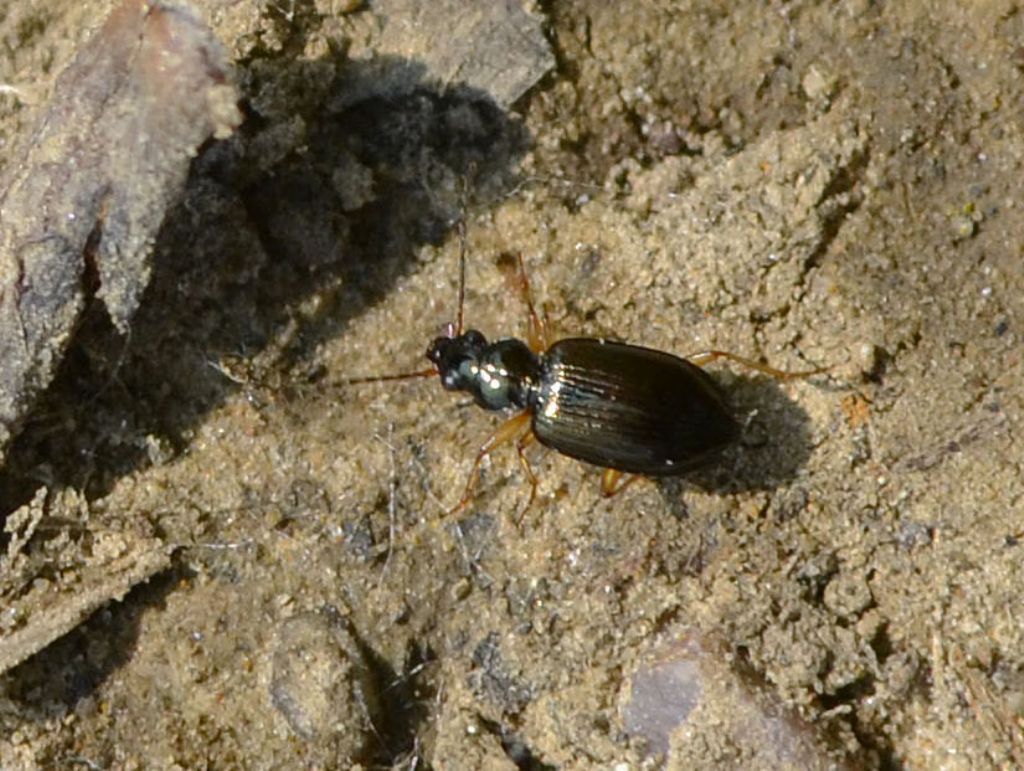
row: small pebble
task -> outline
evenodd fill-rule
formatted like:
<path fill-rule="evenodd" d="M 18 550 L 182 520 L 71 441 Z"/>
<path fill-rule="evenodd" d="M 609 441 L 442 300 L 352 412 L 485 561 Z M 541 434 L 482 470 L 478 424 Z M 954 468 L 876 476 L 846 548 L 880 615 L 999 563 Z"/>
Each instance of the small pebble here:
<path fill-rule="evenodd" d="M 715 767 L 830 769 L 844 767 L 842 763 L 830 757 L 812 727 L 783 706 L 771 691 L 758 687 L 735 672 L 723 644 L 691 628 L 683 627 L 652 642 L 626 686 L 620 714 L 626 734 L 643 741 L 649 756 L 660 755 L 669 768 L 707 767 L 713 760 L 707 753 L 712 747 Z"/>

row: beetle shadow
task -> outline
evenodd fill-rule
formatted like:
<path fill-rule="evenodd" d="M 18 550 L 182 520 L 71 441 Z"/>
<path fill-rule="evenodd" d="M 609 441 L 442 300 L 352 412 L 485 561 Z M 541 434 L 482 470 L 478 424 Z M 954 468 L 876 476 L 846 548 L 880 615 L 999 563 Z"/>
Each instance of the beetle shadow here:
<path fill-rule="evenodd" d="M 806 411 L 784 391 L 778 382 L 762 375 L 746 376 L 731 373 L 720 377 L 716 372 L 714 376 L 721 386 L 741 426 L 740 440 L 703 467 L 696 469 L 685 476 L 659 478 L 657 482 L 660 491 L 674 509 L 682 504 L 684 491 L 695 487 L 706 492 L 723 495 L 757 491 L 772 491 L 794 480 L 807 462 L 813 449 L 810 417 Z"/>

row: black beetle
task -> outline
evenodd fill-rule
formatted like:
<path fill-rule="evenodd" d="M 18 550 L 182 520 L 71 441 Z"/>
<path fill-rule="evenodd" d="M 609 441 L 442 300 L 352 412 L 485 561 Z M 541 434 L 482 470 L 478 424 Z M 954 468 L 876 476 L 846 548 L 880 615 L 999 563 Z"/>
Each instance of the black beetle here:
<path fill-rule="evenodd" d="M 780 379 L 806 377 L 825 370 L 788 373 L 729 352 L 714 350 L 683 358 L 659 350 L 596 338 L 568 338 L 549 343 L 547 320 L 537 317 L 521 255 L 517 257 L 519 287 L 530 316 L 527 341 L 509 337 L 490 343 L 478 329 L 463 330 L 465 249 L 460 256 L 459 310 L 456 324 L 449 325 L 446 335 L 434 339 L 426 353 L 434 368 L 414 373 L 348 380 L 357 383 L 439 375 L 445 390 L 468 392 L 479 406 L 490 411 L 520 411 L 497 429 L 480 447 L 462 498 L 453 510 L 458 511 L 470 502 L 483 459 L 498 446 L 515 441 L 519 458 L 531 484 L 530 506 L 538 485 L 523 451 L 533 439 L 563 454 L 605 469 L 601 486 L 603 495 L 613 495 L 638 476 L 678 476 L 703 465 L 740 437 L 740 427 L 717 384 L 700 366 L 723 357 Z"/>

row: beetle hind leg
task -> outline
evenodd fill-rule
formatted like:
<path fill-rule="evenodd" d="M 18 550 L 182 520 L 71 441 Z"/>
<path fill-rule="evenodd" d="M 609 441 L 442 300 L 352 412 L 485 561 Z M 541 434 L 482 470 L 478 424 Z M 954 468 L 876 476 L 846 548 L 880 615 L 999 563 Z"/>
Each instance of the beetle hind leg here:
<path fill-rule="evenodd" d="M 603 470 L 601 478 L 601 493 L 602 497 L 610 498 L 618 494 L 643 476 L 636 474 L 626 474 L 626 472 L 611 468 L 607 468 Z"/>
<path fill-rule="evenodd" d="M 778 369 L 769 365 L 730 352 L 718 350 L 709 350 L 685 357 L 688 361 L 697 366 L 702 367 L 710 363 L 723 358 L 783 381 L 809 377 L 827 371 L 828 367 L 821 367 L 807 371 L 790 372 Z"/>

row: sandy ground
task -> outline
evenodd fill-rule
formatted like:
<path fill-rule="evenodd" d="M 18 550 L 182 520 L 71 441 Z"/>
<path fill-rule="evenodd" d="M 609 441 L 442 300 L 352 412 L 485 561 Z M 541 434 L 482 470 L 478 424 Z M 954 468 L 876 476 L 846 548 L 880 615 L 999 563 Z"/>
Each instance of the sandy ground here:
<path fill-rule="evenodd" d="M 1024 15 L 1015 3 L 754 3 L 562 2 L 540 4 L 558 67 L 507 111 L 423 79 L 393 96 L 360 98 L 359 80 L 416 71 L 416 62 L 393 58 L 368 68 L 376 26 L 371 9 L 344 14 L 343 2 L 196 2 L 234 62 L 248 120 L 232 139 L 206 147 L 157 241 L 157 272 L 126 341 L 95 308 L 0 475 L 0 507 L 10 520 L 5 571 L 37 589 L 76 581 L 77 565 L 113 540 L 157 542 L 173 554 L 170 567 L 0 679 L 0 764 L 5 768 L 389 768 L 657 768 L 659 745 L 670 767 L 1006 768 L 1024 765 L 1024 490 L 1021 474 L 1024 136 Z M 642 482 L 603 500 L 595 470 L 534 446 L 527 456 L 540 481 L 537 502 L 516 522 L 530 488 L 511 449 L 491 457 L 469 508 L 451 516 L 479 443 L 500 421 L 428 381 L 342 386 L 344 377 L 421 369 L 426 344 L 455 313 L 459 241 L 450 226 L 464 211 L 468 228 L 467 321 L 494 337 L 524 333 L 524 312 L 498 265 L 519 251 L 560 335 L 613 336 L 682 354 L 719 347 L 794 370 L 828 366 L 827 374 L 784 384 L 719 363 L 711 367 L 744 424 L 744 440 L 713 467 L 680 481 Z M 0 146 L 7 149 L 45 102 L 54 77 L 110 10 L 111 2 L 14 2 L 0 12 L 0 81 L 21 90 L 0 96 Z M 652 661 L 691 665 L 698 706 L 670 737 L 630 707 Z"/>

